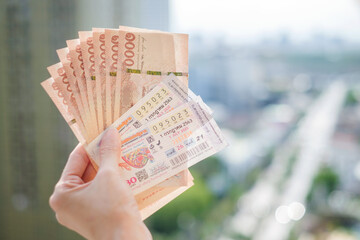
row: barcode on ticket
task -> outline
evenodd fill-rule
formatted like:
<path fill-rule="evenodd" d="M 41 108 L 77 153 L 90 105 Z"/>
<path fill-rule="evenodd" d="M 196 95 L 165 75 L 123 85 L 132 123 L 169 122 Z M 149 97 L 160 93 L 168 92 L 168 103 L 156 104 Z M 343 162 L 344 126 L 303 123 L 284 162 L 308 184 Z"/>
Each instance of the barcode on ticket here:
<path fill-rule="evenodd" d="M 187 159 L 192 157 L 204 150 L 208 148 L 209 146 L 207 142 L 203 142 L 205 143 L 201 143 L 200 145 L 188 150 L 185 152 L 174 158 L 170 160 L 170 162 L 172 165 L 173 166 L 177 165 L 187 160 Z"/>

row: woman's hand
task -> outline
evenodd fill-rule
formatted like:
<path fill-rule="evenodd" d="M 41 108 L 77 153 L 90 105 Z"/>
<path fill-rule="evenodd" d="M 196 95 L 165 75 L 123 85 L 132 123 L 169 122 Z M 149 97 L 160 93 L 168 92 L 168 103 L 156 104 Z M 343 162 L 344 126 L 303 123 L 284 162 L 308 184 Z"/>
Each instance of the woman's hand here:
<path fill-rule="evenodd" d="M 100 165 L 97 174 L 95 170 L 92 166 L 86 152 L 82 146 L 78 145 L 70 155 L 59 182 L 56 184 L 54 192 L 50 198 L 50 206 L 55 211 L 58 222 L 63 225 L 77 232 L 84 237 L 90 239 L 152 239 L 150 232 L 142 221 L 140 215 L 136 202 L 128 185 L 120 177 L 118 169 L 118 161 L 121 156 L 119 135 L 115 129 L 108 129 L 100 143 Z"/>

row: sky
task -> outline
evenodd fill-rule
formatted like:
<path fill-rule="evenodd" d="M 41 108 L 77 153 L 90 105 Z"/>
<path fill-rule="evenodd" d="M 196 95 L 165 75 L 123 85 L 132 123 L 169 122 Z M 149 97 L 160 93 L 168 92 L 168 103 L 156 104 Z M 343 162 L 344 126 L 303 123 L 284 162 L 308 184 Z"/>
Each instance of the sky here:
<path fill-rule="evenodd" d="M 300 42 L 309 40 L 315 35 L 322 35 L 328 37 L 332 37 L 341 38 L 350 42 L 360 43 L 360 0 L 170 0 L 171 24 L 171 31 L 184 32 L 192 34 L 198 33 L 206 35 L 213 35 L 226 38 L 236 42 L 250 42 L 263 39 L 274 38 L 286 34 L 293 42 Z"/>

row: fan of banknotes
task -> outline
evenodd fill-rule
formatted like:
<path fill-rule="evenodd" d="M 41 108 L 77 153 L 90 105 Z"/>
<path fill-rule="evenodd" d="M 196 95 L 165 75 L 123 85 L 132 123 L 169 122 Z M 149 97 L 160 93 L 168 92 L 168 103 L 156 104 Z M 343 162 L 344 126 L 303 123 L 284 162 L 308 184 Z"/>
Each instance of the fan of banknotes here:
<path fill-rule="evenodd" d="M 47 68 L 52 77 L 41 83 L 42 85 L 70 127 L 80 143 L 84 145 L 96 170 L 99 162 L 98 144 L 106 128 L 116 128 L 121 137 L 122 157 L 118 164 L 123 178 L 129 185 L 134 194 L 143 219 L 149 216 L 193 185 L 193 178 L 187 168 L 223 149 L 227 144 L 219 128 L 213 118 L 211 109 L 188 88 L 188 35 L 121 26 L 117 29 L 95 28 L 90 31 L 79 31 L 79 38 L 66 41 L 67 47 L 57 50 L 60 62 Z"/>

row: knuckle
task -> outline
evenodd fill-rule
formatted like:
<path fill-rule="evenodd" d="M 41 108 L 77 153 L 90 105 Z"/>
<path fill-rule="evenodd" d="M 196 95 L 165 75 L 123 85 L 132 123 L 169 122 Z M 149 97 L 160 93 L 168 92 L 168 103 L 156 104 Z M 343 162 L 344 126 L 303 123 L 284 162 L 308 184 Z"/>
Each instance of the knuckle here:
<path fill-rule="evenodd" d="M 118 147 L 116 145 L 110 144 L 105 144 L 101 146 L 100 149 L 100 154 L 106 154 L 110 152 L 116 152 L 118 151 Z"/>
<path fill-rule="evenodd" d="M 65 194 L 63 190 L 62 184 L 58 183 L 55 187 L 54 193 L 50 196 L 49 200 L 49 204 L 52 209 L 56 212 L 60 209 L 62 204 L 63 204 L 64 200 L 64 194 Z"/>
<path fill-rule="evenodd" d="M 55 193 L 51 195 L 49 199 L 49 204 L 52 209 L 56 212 L 59 208 L 61 204 L 61 202 L 59 198 L 59 197 L 60 196 Z"/>

